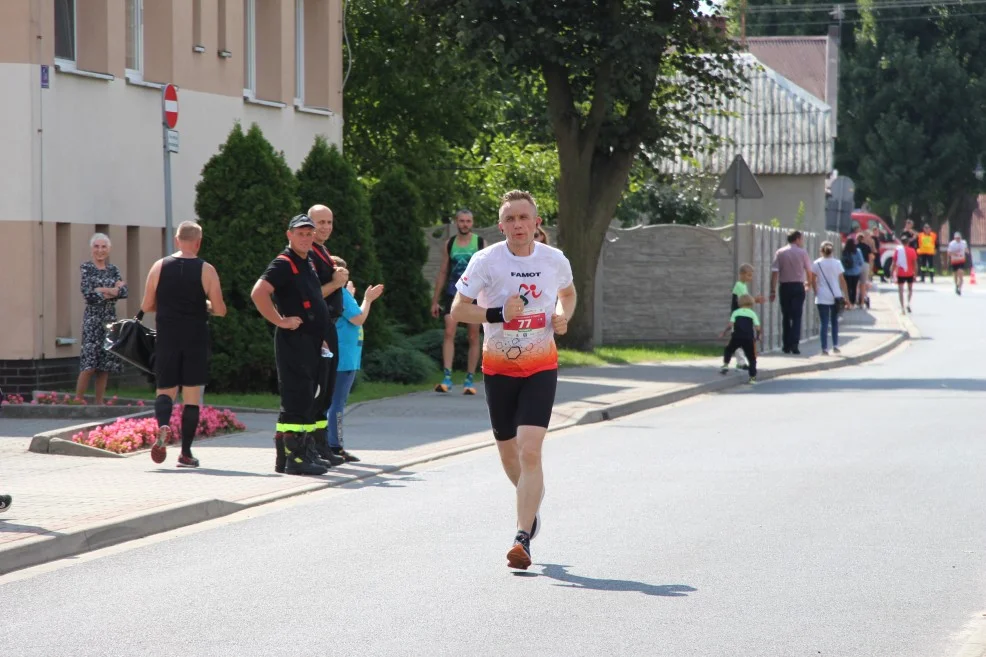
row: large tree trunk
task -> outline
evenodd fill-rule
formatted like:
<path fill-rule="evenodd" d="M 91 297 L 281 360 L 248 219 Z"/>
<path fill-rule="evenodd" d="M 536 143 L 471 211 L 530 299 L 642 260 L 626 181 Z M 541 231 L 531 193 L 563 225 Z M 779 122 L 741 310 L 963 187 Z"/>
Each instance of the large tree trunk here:
<path fill-rule="evenodd" d="M 954 234 L 955 230 L 961 232 L 965 240 L 971 244 L 971 226 L 973 213 L 978 207 L 978 195 L 965 193 L 958 195 L 948 209 L 948 214 L 945 218 L 949 221 L 950 233 Z M 951 234 L 947 237 L 950 241 Z"/>
<path fill-rule="evenodd" d="M 627 183 L 632 157 L 628 154 L 616 155 L 597 155 L 591 158 L 566 162 L 562 156 L 558 198 L 559 208 L 558 217 L 559 243 L 572 265 L 574 280 L 578 297 L 578 304 L 565 336 L 558 336 L 561 345 L 580 350 L 591 350 L 593 346 L 596 271 L 606 233 Z"/>

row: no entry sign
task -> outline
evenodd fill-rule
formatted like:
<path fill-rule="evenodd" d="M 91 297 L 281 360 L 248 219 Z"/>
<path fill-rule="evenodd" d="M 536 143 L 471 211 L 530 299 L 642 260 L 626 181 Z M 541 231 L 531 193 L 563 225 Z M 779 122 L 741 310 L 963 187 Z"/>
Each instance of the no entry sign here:
<path fill-rule="evenodd" d="M 177 88 L 172 84 L 168 83 L 163 89 L 163 105 L 164 119 L 166 124 L 169 129 L 174 129 L 177 125 L 179 113 Z"/>

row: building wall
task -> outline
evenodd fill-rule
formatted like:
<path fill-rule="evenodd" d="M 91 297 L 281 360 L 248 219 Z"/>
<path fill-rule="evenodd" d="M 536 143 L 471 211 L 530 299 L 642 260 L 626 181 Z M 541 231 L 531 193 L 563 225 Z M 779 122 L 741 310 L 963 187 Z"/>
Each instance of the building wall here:
<path fill-rule="evenodd" d="M 801 202 L 805 204 L 805 213 L 801 229 L 807 231 L 825 231 L 825 189 L 826 177 L 822 175 L 758 175 L 757 180 L 764 193 L 763 199 L 739 199 L 739 222 L 769 224 L 773 218 L 777 218 L 782 226 L 794 226 Z M 731 223 L 735 208 L 734 200 L 720 200 L 718 204 L 720 222 Z"/>
<path fill-rule="evenodd" d="M 143 63 L 139 70 L 126 71 L 127 0 L 75 0 L 76 43 L 74 60 L 55 59 L 55 5 L 73 0 L 5 0 L 0 3 L 0 137 L 0 242 L 8 246 L 5 267 L 9 284 L 0 288 L 0 374 L 39 367 L 19 360 L 77 359 L 80 344 L 56 345 L 57 338 L 80 339 L 83 303 L 79 290 L 79 265 L 89 258 L 88 240 L 95 231 L 108 233 L 113 245 L 110 261 L 119 266 L 130 287 L 130 299 L 117 303 L 118 316 L 132 315 L 138 310 L 146 271 L 164 252 L 164 179 L 161 87 L 166 81 L 178 85 L 180 152 L 171 156 L 173 223 L 194 218 L 195 187 L 205 162 L 215 154 L 237 122 L 245 128 L 255 122 L 294 170 L 299 166 L 318 134 L 342 147 L 342 0 L 304 0 L 304 48 L 296 52 L 295 2 L 276 0 L 143 0 Z M 246 90 L 244 19 L 251 5 L 256 14 L 256 85 Z M 301 88 L 296 88 L 296 65 L 300 56 L 304 72 Z M 41 65 L 49 66 L 49 88 L 41 86 Z M 43 371 L 60 371 L 53 363 Z"/>

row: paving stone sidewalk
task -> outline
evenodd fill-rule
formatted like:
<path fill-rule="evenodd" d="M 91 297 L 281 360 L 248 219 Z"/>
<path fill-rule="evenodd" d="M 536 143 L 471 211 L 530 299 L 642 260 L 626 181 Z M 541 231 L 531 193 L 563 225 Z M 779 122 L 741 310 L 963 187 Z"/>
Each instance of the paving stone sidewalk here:
<path fill-rule="evenodd" d="M 492 444 L 483 392 L 466 398 L 457 386 L 451 394 L 421 393 L 364 403 L 345 416 L 347 447 L 364 461 L 333 469 L 327 476 L 310 478 L 274 474 L 272 437 L 274 414 L 240 414 L 248 429 L 243 433 L 201 441 L 194 447 L 203 467 L 193 470 L 175 468 L 178 447 L 170 447 L 166 463 L 155 465 L 146 451 L 120 460 L 28 453 L 31 435 L 80 421 L 0 419 L 0 491 L 14 495 L 14 506 L 0 518 L 0 569 L 2 573 L 216 517 L 276 499 L 360 479 L 387 477 L 387 473 L 446 455 Z M 601 421 L 744 383 L 747 376 L 738 370 L 722 377 L 715 358 L 695 361 L 567 369 L 561 371 L 551 430 L 588 422 Z M 841 331 L 842 357 L 821 356 L 817 338 L 802 345 L 802 356 L 768 354 L 760 357 L 761 378 L 846 365 L 882 355 L 906 339 L 904 324 L 893 308 L 891 294 L 878 294 L 870 311 L 850 311 Z"/>

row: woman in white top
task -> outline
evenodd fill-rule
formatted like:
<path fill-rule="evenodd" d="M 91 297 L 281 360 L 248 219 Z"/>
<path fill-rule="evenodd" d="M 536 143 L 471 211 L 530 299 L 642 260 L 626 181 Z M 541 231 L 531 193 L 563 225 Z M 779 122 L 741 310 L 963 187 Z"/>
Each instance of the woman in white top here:
<path fill-rule="evenodd" d="M 827 340 L 828 328 L 831 324 L 833 352 L 840 353 L 838 339 L 838 318 L 837 299 L 845 299 L 849 296 L 845 279 L 843 266 L 839 259 L 834 258 L 834 247 L 831 242 L 827 241 L 822 243 L 820 250 L 822 256 L 813 262 L 812 269 L 813 273 L 812 282 L 816 305 L 819 312 L 821 323 L 820 334 L 822 354 L 828 355 Z"/>

